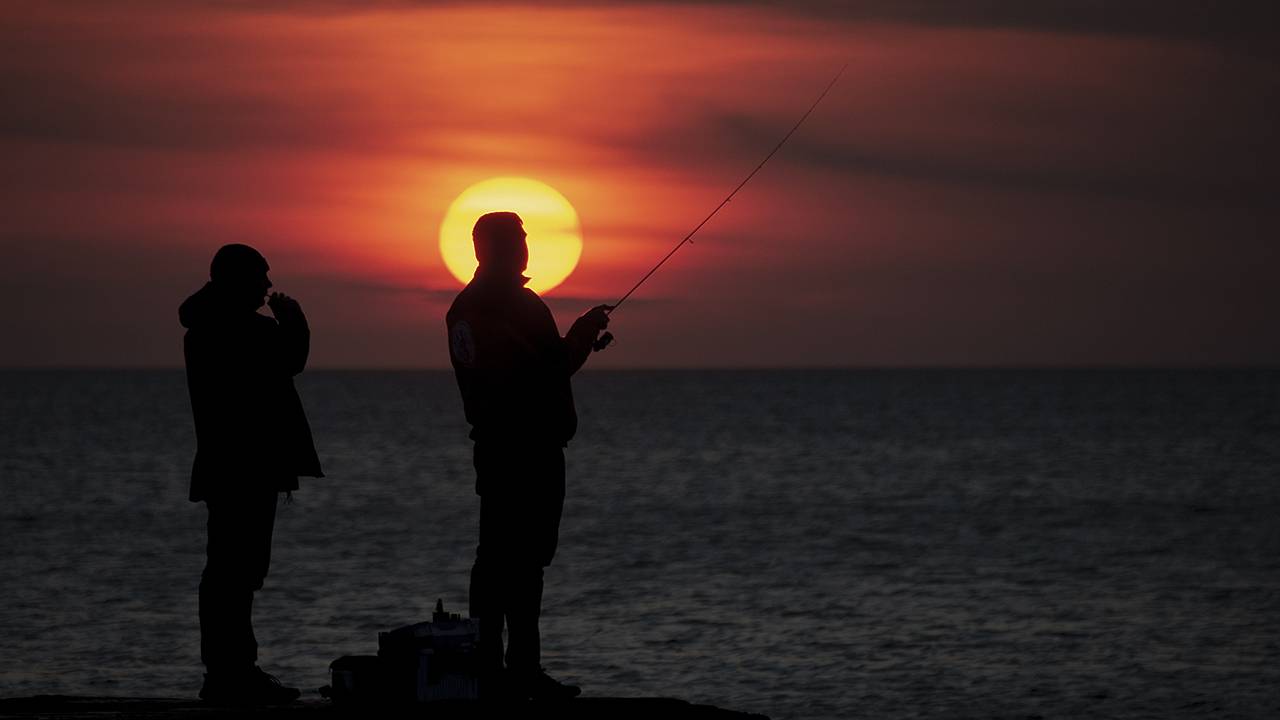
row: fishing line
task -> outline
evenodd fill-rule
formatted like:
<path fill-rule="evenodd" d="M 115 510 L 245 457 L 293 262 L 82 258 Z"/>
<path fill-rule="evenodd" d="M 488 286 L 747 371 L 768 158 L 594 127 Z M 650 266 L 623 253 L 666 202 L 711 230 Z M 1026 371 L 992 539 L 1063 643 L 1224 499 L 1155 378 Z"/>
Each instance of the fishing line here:
<path fill-rule="evenodd" d="M 613 305 L 611 312 L 615 310 L 627 299 L 653 274 L 686 243 L 690 243 L 694 235 L 722 209 L 764 166 L 781 148 L 809 116 L 831 89 L 847 67 L 847 63 L 837 73 L 814 102 L 795 124 L 777 144 L 751 172 L 699 223 L 668 253 Z"/>
<path fill-rule="evenodd" d="M 799 128 L 833 87 L 847 67 L 847 62 L 836 74 L 817 98 L 794 125 L 747 176 L 699 223 L 685 236 L 652 268 L 605 313 L 610 315 L 679 250 L 687 243 L 691 243 L 694 235 L 716 215 L 764 166 L 783 146 L 787 141 Z M 593 346 L 596 351 L 604 349 L 613 339 L 612 333 L 605 332 Z"/>

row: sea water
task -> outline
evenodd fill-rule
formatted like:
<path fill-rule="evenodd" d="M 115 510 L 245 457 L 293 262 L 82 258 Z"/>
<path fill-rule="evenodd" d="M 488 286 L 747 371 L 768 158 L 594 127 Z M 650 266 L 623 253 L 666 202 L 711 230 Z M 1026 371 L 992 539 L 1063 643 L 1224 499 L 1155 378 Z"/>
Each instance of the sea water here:
<path fill-rule="evenodd" d="M 543 620 L 544 666 L 595 696 L 668 696 L 784 718 L 1280 716 L 1280 373 L 1260 370 L 583 371 L 575 380 L 581 429 L 568 450 L 568 491 L 559 552 L 547 573 Z M 194 438 L 182 371 L 6 371 L 0 374 L 0 540 L 0 697 L 46 693 L 193 697 L 200 686 L 196 590 L 203 561 L 205 508 L 185 500 Z M 310 693 L 327 682 L 327 664 L 342 654 L 374 654 L 378 632 L 427 618 L 438 597 L 454 612 L 465 612 L 478 509 L 467 430 L 454 380 L 448 372 L 307 372 L 297 379 L 327 476 L 308 480 L 278 515 L 271 570 L 254 610 L 263 667 Z"/>

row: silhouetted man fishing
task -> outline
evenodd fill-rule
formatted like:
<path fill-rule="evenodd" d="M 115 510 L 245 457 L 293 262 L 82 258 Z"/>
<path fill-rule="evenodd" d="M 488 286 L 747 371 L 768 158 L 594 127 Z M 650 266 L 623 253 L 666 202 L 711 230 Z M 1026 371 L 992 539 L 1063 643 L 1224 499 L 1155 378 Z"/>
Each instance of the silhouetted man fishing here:
<path fill-rule="evenodd" d="M 515 213 L 499 212 L 482 215 L 473 228 L 473 241 L 479 266 L 472 281 L 459 293 L 447 315 L 450 354 L 473 438 L 477 493 L 481 498 L 479 540 L 470 589 L 471 616 L 481 619 L 481 691 L 484 697 L 529 698 L 568 698 L 580 694 L 580 688 L 555 681 L 540 668 L 539 618 L 543 586 L 543 572 L 555 554 L 565 491 L 564 449 L 578 426 L 569 378 L 583 365 L 599 334 L 608 325 L 607 306 L 595 307 L 577 320 L 562 339 L 551 312 L 536 294 L 525 287 L 528 250 L 523 222 Z M 503 669 L 502 629 L 505 621 L 509 633 Z"/>
<path fill-rule="evenodd" d="M 310 430 L 292 378 L 304 369 L 309 351 L 309 328 L 298 302 L 280 293 L 266 294 L 271 286 L 266 259 L 250 246 L 234 244 L 222 247 L 213 257 L 210 282 L 182 303 L 178 316 L 187 330 L 184 347 L 188 383 L 197 439 L 197 449 L 191 476 L 190 501 L 205 501 L 208 511 L 207 561 L 199 587 L 201 658 L 207 669 L 200 697 L 208 702 L 260 704 L 293 701 L 301 694 L 257 667 L 257 645 L 251 622 L 253 598 L 267 575 L 278 494 L 298 489 L 298 475 L 322 477 Z M 276 319 L 257 313 L 266 302 Z"/>

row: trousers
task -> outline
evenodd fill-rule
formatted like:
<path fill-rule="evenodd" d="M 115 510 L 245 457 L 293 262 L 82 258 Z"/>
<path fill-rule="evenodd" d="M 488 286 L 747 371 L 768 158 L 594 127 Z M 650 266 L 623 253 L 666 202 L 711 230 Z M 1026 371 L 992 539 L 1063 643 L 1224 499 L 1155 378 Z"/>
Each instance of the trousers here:
<path fill-rule="evenodd" d="M 539 622 L 543 589 L 543 571 L 555 556 L 565 493 L 565 461 L 562 447 L 513 447 L 476 444 L 474 457 L 480 506 L 479 541 L 471 574 L 470 614 L 480 620 L 479 653 L 483 671 L 502 669 L 504 661 L 502 630 L 506 626 L 505 668 L 516 673 L 536 672 L 540 667 L 540 643 Z"/>
<path fill-rule="evenodd" d="M 201 636 L 201 660 L 209 671 L 241 670 L 256 665 L 258 646 L 251 622 L 254 593 L 261 588 L 269 568 L 273 532 L 279 494 L 272 490 L 243 492 L 208 498 L 206 504 L 208 511 L 206 562 L 199 586 L 199 616 Z"/>

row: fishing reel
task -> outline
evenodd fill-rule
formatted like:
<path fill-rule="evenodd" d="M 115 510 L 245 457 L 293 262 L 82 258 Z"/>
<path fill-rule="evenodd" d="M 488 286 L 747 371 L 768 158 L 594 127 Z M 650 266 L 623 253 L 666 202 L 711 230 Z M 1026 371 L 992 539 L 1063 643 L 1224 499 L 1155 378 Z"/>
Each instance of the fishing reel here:
<path fill-rule="evenodd" d="M 614 341 L 614 337 L 611 332 L 605 331 L 596 339 L 592 345 L 593 352 L 598 352 L 603 350 L 609 346 Z"/>

